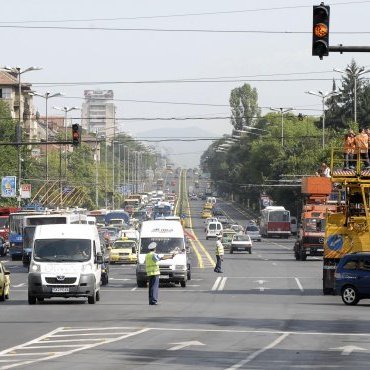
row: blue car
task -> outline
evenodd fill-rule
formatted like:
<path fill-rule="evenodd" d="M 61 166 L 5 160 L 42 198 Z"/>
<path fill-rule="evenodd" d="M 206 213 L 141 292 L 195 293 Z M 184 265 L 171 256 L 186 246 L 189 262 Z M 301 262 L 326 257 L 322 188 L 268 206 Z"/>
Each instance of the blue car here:
<path fill-rule="evenodd" d="M 362 252 L 360 253 L 354 253 L 346 255 L 342 257 L 336 269 L 335 278 L 335 290 L 336 294 L 341 295 L 343 302 L 347 305 L 355 305 L 362 299 L 370 298 L 370 253 Z"/>

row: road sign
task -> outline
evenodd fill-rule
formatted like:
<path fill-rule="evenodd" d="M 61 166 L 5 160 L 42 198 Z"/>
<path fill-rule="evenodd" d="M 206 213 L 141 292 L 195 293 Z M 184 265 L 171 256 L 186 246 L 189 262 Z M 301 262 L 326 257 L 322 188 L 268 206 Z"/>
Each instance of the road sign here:
<path fill-rule="evenodd" d="M 12 197 L 16 197 L 16 185 L 17 181 L 16 180 L 16 176 L 6 176 L 2 178 L 1 185 L 1 196 L 4 197 L 10 198 Z"/>
<path fill-rule="evenodd" d="M 31 184 L 21 184 L 21 194 L 20 194 L 22 199 L 27 199 L 31 198 Z"/>

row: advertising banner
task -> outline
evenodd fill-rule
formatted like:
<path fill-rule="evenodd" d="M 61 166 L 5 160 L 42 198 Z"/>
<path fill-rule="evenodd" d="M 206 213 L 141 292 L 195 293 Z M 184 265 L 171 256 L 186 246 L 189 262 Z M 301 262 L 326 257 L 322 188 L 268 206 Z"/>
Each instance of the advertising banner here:
<path fill-rule="evenodd" d="M 1 181 L 1 197 L 6 197 L 8 198 L 12 197 L 16 197 L 16 176 L 5 176 L 7 177 L 3 177 Z"/>
<path fill-rule="evenodd" d="M 21 184 L 21 198 L 24 199 L 30 199 L 31 197 L 31 184 Z"/>

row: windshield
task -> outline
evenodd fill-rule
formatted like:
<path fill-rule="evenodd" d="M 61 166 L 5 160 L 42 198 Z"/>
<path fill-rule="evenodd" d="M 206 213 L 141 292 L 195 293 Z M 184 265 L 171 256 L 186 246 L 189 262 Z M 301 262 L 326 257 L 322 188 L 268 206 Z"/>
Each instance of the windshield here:
<path fill-rule="evenodd" d="M 35 241 L 34 250 L 34 261 L 69 262 L 82 262 L 90 260 L 91 256 L 91 241 L 87 239 L 40 239 Z"/>
<path fill-rule="evenodd" d="M 238 235 L 234 236 L 233 240 L 236 241 L 248 241 L 250 240 L 249 236 L 245 235 Z"/>
<path fill-rule="evenodd" d="M 112 249 L 130 248 L 134 248 L 136 247 L 136 243 L 134 241 L 130 242 L 122 242 L 118 241 L 113 244 Z"/>
<path fill-rule="evenodd" d="M 317 232 L 324 232 L 325 230 L 325 220 L 318 218 L 308 218 L 303 220 L 303 226 L 306 231 Z"/>
<path fill-rule="evenodd" d="M 3 217 L 5 218 L 0 218 L 0 227 L 1 229 L 8 228 L 8 217 Z"/>
<path fill-rule="evenodd" d="M 26 218 L 26 224 L 30 225 L 31 226 L 36 225 L 40 225 L 59 224 L 66 224 L 67 222 L 67 220 L 65 216 L 45 217 L 42 216 L 38 217 Z"/>
<path fill-rule="evenodd" d="M 184 239 L 182 238 L 141 238 L 141 252 L 139 253 L 148 253 L 149 251 L 147 247 L 152 242 L 156 242 L 157 244 L 156 253 L 166 253 L 181 252 L 184 248 Z"/>
<path fill-rule="evenodd" d="M 274 211 L 269 213 L 269 221 L 274 222 L 290 222 L 289 211 Z"/>
<path fill-rule="evenodd" d="M 247 229 L 245 230 L 250 231 L 259 232 L 259 230 L 257 226 L 247 226 Z"/>

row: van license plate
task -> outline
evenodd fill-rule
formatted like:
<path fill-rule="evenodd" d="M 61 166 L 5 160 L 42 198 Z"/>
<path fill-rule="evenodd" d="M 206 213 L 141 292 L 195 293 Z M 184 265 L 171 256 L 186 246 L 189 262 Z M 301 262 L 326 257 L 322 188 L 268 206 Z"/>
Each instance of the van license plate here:
<path fill-rule="evenodd" d="M 62 287 L 64 288 L 58 287 L 54 287 L 56 288 L 52 288 L 52 293 L 67 293 L 69 292 L 69 288 L 67 287 Z"/>
<path fill-rule="evenodd" d="M 169 275 L 160 275 L 160 279 L 169 279 Z"/>

